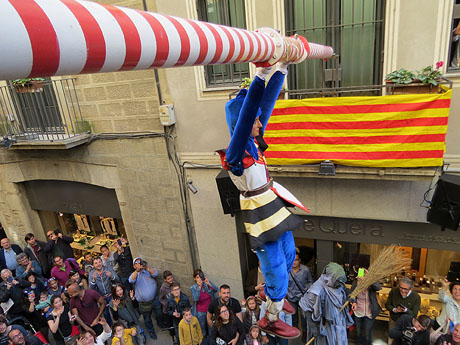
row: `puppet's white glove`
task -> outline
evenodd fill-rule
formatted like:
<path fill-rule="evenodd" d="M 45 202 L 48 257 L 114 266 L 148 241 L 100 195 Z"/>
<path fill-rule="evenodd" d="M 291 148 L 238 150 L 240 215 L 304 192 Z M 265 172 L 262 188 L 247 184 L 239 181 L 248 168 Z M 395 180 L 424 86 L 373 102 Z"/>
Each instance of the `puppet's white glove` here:
<path fill-rule="evenodd" d="M 270 67 L 260 67 L 256 68 L 256 77 L 257 75 L 260 79 L 265 80 L 267 76 L 271 73 L 272 69 L 272 66 L 268 66 Z"/>

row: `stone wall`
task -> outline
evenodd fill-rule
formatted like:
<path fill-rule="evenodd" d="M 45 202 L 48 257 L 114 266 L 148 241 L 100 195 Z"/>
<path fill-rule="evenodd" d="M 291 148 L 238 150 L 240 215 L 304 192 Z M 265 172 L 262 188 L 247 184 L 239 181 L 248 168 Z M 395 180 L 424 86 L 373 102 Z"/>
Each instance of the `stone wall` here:
<path fill-rule="evenodd" d="M 177 274 L 182 282 L 191 281 L 192 266 L 190 256 L 187 236 L 175 172 L 167 157 L 165 142 L 163 138 L 137 139 L 97 140 L 86 146 L 76 148 L 66 151 L 55 151 L 47 150 L 23 152 L 8 151 L 2 154 L 0 169 L 0 221 L 13 242 L 23 245 L 24 235 L 29 232 L 36 233 L 39 238 L 44 239 L 44 234 L 47 229 L 43 229 L 36 211 L 31 210 L 21 183 L 28 180 L 53 179 L 87 183 L 115 189 L 127 234 L 135 255 L 141 255 L 161 272 L 167 268 Z"/>

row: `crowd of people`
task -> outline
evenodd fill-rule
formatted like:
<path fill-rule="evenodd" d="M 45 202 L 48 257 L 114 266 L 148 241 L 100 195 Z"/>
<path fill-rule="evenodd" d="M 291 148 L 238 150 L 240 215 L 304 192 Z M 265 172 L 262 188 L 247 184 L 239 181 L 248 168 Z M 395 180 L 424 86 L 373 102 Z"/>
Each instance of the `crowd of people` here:
<path fill-rule="evenodd" d="M 77 263 L 71 244 L 73 239 L 57 231 L 49 231 L 47 243 L 36 240 L 33 234 L 27 234 L 24 250 L 4 237 L 0 242 L 0 304 L 0 345 L 39 345 L 50 343 L 61 345 L 102 345 L 110 342 L 114 345 L 144 345 L 148 337 L 156 341 L 158 330 L 169 331 L 174 344 L 189 345 L 237 345 L 288 344 L 288 339 L 264 332 L 262 323 L 267 310 L 263 276 L 258 268 L 248 273 L 245 287 L 245 297 L 240 301 L 231 296 L 231 287 L 224 283 L 218 287 L 206 277 L 200 269 L 193 271 L 194 282 L 190 289 L 190 296 L 186 295 L 171 271 L 167 270 L 161 274 L 140 257 L 133 258 L 127 241 L 121 238 L 114 241 L 115 253 L 103 245 L 99 257 L 88 253 Z M 350 302 L 353 317 L 347 308 L 340 310 L 361 277 L 357 277 L 349 290 L 345 288 L 346 276 L 342 267 L 334 263 L 329 263 L 315 281 L 308 267 L 302 264 L 297 250 L 293 266 L 289 274 L 288 292 L 279 319 L 301 330 L 303 343 L 315 337 L 314 344 L 342 344 L 348 338 L 349 326 L 356 325 L 356 344 L 372 345 L 372 330 L 375 319 L 381 311 L 376 295 L 381 288 L 377 281 Z M 445 282 L 438 296 L 443 305 L 441 314 L 434 320 L 425 315 L 419 315 L 420 297 L 412 288 L 412 279 L 404 278 L 390 291 L 385 307 L 390 312 L 389 343 L 423 345 L 460 345 L 460 282 Z M 157 286 L 157 278 L 163 279 L 161 285 Z M 157 322 L 154 326 L 152 314 Z"/>

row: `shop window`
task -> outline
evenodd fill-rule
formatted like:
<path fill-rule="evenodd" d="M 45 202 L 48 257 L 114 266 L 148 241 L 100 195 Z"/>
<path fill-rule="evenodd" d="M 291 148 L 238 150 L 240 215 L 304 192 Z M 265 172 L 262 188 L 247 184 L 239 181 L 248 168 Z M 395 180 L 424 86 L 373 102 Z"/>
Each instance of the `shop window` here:
<path fill-rule="evenodd" d="M 244 0 L 199 0 L 197 3 L 199 20 L 234 27 L 246 29 Z M 205 66 L 205 72 L 206 86 L 210 87 L 234 85 L 239 85 L 243 78 L 249 77 L 249 67 L 248 63 L 242 63 L 238 64 L 214 65 Z"/>
<path fill-rule="evenodd" d="M 333 46 L 337 57 L 324 62 L 318 59 L 302 64 L 291 66 L 288 79 L 290 95 L 294 95 L 298 98 L 309 97 L 310 93 L 302 93 L 301 90 L 306 90 L 360 86 L 376 86 L 381 84 L 383 65 L 383 52 L 385 0 L 285 0 L 285 12 L 286 32 L 287 36 L 297 33 L 306 37 L 308 41 Z M 380 92 L 380 88 L 374 88 L 376 93 Z M 353 93 L 348 93 L 344 95 L 353 95 Z"/>
<path fill-rule="evenodd" d="M 106 245 L 113 251 L 115 250 L 113 246 L 114 240 L 120 237 L 126 238 L 126 234 L 123 221 L 124 220 L 110 217 L 99 216 L 48 211 L 39 210 L 39 215 L 44 228 L 48 230 L 53 229 L 60 229 L 66 235 L 74 237 L 74 241 L 71 245 L 77 257 L 81 257 L 86 252 L 91 252 L 96 255 L 100 255 L 100 246 Z"/>
<path fill-rule="evenodd" d="M 451 32 L 450 38 L 449 57 L 447 69 L 448 72 L 460 72 L 460 0 L 456 0 L 454 5 Z"/>

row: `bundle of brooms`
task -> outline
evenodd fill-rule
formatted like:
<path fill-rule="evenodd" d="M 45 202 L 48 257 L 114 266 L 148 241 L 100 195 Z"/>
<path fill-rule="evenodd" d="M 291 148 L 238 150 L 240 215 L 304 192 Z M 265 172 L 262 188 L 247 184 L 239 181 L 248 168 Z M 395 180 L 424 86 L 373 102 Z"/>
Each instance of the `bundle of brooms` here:
<path fill-rule="evenodd" d="M 384 278 L 410 268 L 412 259 L 404 257 L 402 252 L 395 249 L 395 245 L 391 245 L 383 250 L 369 267 L 363 278 L 358 280 L 356 288 L 352 291 L 349 297 L 349 300 L 355 299 L 362 292 L 366 290 L 374 283 Z M 342 307 L 340 311 L 344 309 L 349 302 L 348 300 Z"/>
<path fill-rule="evenodd" d="M 391 245 L 383 250 L 369 267 L 363 278 L 358 280 L 356 288 L 352 291 L 347 302 L 341 307 L 340 312 L 349 304 L 349 300 L 354 299 L 362 292 L 369 288 L 374 283 L 384 278 L 410 268 L 411 263 L 411 259 L 403 256 L 403 253 L 395 249 L 395 245 Z M 315 338 L 313 337 L 308 341 L 306 345 L 311 344 Z"/>

